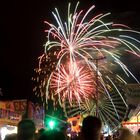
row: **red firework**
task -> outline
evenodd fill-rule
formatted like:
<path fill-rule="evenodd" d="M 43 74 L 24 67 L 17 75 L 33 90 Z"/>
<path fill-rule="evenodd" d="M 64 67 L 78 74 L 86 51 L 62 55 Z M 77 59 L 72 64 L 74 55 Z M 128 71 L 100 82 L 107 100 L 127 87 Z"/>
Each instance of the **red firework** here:
<path fill-rule="evenodd" d="M 50 84 L 51 89 L 58 95 L 60 100 L 62 101 L 69 100 L 70 103 L 76 99 L 79 103 L 84 99 L 84 100 L 88 100 L 89 98 L 94 96 L 95 92 L 95 88 L 96 84 L 94 78 L 95 80 L 94 72 L 90 70 L 90 68 L 86 65 L 81 67 L 78 63 L 72 63 L 74 64 L 62 65 L 61 65 L 59 69 L 53 72 Z"/>

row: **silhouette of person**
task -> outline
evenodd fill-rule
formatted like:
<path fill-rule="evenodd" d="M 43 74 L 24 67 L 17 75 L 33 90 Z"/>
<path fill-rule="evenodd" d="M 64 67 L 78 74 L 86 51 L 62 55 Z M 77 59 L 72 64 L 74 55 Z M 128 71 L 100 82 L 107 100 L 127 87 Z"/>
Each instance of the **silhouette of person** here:
<path fill-rule="evenodd" d="M 135 140 L 135 138 L 133 134 L 132 133 L 128 128 L 123 127 L 119 129 L 119 133 L 118 140 Z"/>
<path fill-rule="evenodd" d="M 140 140 L 140 127 L 135 135 L 135 140 Z"/>
<path fill-rule="evenodd" d="M 137 136 L 138 134 L 140 137 L 140 127 L 137 132 Z"/>
<path fill-rule="evenodd" d="M 101 133 L 102 123 L 100 119 L 94 116 L 86 116 L 88 117 L 84 118 L 82 125 L 81 132 L 81 139 L 86 140 L 100 140 L 101 136 Z"/>
<path fill-rule="evenodd" d="M 26 119 L 21 120 L 18 124 L 18 125 L 17 140 L 34 140 L 35 136 L 35 132 L 36 128 L 35 129 L 35 124 L 32 120 Z"/>
<path fill-rule="evenodd" d="M 45 128 L 40 128 L 42 129 L 39 129 L 37 136 L 38 140 L 46 131 Z"/>
<path fill-rule="evenodd" d="M 46 132 L 41 135 L 43 136 L 40 136 L 38 140 L 66 140 L 65 137 L 64 133 L 60 131 L 54 130 L 48 130 L 50 131 L 46 131 Z"/>
<path fill-rule="evenodd" d="M 104 139 L 107 140 L 113 140 L 113 137 L 110 135 L 109 135 Z"/>
<path fill-rule="evenodd" d="M 13 133 L 15 134 L 9 134 L 5 136 L 4 140 L 16 140 L 17 136 L 17 134 Z"/>

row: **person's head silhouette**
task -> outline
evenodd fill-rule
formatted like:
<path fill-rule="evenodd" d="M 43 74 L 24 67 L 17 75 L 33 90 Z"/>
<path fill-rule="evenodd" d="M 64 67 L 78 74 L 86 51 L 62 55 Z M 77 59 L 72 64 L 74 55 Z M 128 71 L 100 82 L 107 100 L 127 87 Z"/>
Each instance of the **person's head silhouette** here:
<path fill-rule="evenodd" d="M 32 140 L 34 138 L 35 132 L 36 128 L 35 130 L 35 125 L 33 121 L 28 119 L 23 119 L 25 120 L 21 120 L 18 124 L 18 132 L 17 137 L 18 135 L 18 140 Z"/>
<path fill-rule="evenodd" d="M 96 117 L 92 116 L 86 116 L 88 117 L 84 118 L 82 125 L 81 131 L 84 139 L 87 140 L 92 140 L 92 139 L 96 140 L 100 139 L 101 130 L 102 126 L 102 123 L 100 119 Z"/>

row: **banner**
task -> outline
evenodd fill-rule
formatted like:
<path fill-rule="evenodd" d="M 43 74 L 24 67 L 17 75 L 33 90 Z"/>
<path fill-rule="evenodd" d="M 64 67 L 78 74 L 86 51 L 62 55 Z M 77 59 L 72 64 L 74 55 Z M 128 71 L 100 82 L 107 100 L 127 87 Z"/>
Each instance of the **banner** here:
<path fill-rule="evenodd" d="M 18 123 L 22 118 L 23 113 L 25 113 L 27 106 L 27 100 L 14 100 L 12 101 L 0 101 L 0 124 L 16 125 L 18 124 Z"/>
<path fill-rule="evenodd" d="M 28 118 L 32 119 L 35 123 L 37 127 L 38 128 L 42 128 L 44 125 L 44 117 L 45 111 L 44 113 L 44 108 L 37 103 L 35 104 L 31 102 L 27 102 L 27 100 L 14 100 L 10 101 L 0 101 L 0 124 L 4 125 L 2 124 L 12 125 L 16 126 L 18 123 L 22 118 L 24 114 L 28 112 Z"/>

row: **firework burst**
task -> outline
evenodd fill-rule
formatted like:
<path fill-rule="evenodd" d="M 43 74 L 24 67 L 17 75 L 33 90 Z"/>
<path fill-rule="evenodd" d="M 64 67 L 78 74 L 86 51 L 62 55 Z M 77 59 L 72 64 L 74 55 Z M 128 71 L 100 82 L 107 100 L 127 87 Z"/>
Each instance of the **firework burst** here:
<path fill-rule="evenodd" d="M 94 96 L 95 92 L 95 84 L 96 86 L 95 80 L 94 82 L 95 77 L 93 73 L 88 67 L 86 69 L 86 66 L 81 66 L 80 63 L 76 63 L 70 64 L 68 63 L 65 67 L 65 65 L 60 66 L 60 70 L 59 68 L 58 70 L 53 72 L 51 79 L 50 85 L 51 89 L 53 89 L 56 94 L 58 94 L 60 100 L 61 98 L 63 102 L 67 99 L 69 99 L 70 105 L 73 101 L 77 100 L 79 103 L 84 100 L 88 100 L 90 98 Z"/>
<path fill-rule="evenodd" d="M 117 121 L 119 121 L 119 117 L 120 115 L 117 110 L 118 110 L 114 97 L 115 96 L 111 91 L 112 87 L 117 95 L 121 101 L 117 103 L 121 105 L 122 102 L 126 109 L 128 104 L 125 101 L 123 94 L 118 87 L 119 82 L 115 82 L 116 79 L 123 84 L 127 83 L 124 78 L 117 73 L 117 69 L 121 70 L 121 73 L 126 75 L 126 76 L 134 79 L 138 83 L 139 83 L 138 79 L 134 75 L 129 69 L 126 64 L 122 60 L 123 54 L 127 53 L 139 58 L 140 56 L 140 50 L 136 44 L 139 45 L 140 41 L 134 38 L 133 35 L 139 34 L 139 32 L 132 30 L 128 27 L 124 25 L 119 24 L 115 24 L 112 22 L 104 22 L 104 19 L 111 13 L 104 14 L 100 14 L 94 17 L 89 19 L 89 13 L 93 10 L 95 6 L 91 6 L 85 13 L 82 10 L 78 12 L 78 7 L 79 3 L 78 2 L 72 14 L 71 11 L 71 4 L 68 5 L 68 17 L 65 23 L 62 21 L 57 8 L 54 13 L 52 13 L 56 21 L 56 25 L 50 23 L 46 21 L 44 22 L 51 27 L 49 29 L 44 31 L 47 33 L 47 41 L 45 45 L 45 51 L 46 57 L 53 52 L 55 54 L 52 58 L 51 56 L 46 58 L 46 61 L 51 63 L 55 57 L 55 61 L 50 65 L 49 64 L 46 71 L 47 75 L 47 78 L 44 78 L 46 87 L 46 98 L 48 98 L 49 94 L 53 94 L 58 99 L 61 104 L 68 100 L 72 107 L 76 102 L 78 103 L 77 107 L 80 107 L 80 104 L 85 103 L 88 107 L 85 108 L 90 108 L 89 102 L 92 100 L 98 100 L 97 95 L 98 92 L 99 96 L 99 102 L 104 102 L 103 98 L 108 102 L 104 105 L 109 107 L 106 107 L 106 111 L 99 116 L 102 118 L 109 108 L 114 110 L 117 115 Z M 39 71 L 41 68 L 42 56 L 40 59 L 40 64 Z M 129 32 L 132 36 L 128 36 Z M 47 71 L 49 68 L 49 74 Z"/>
<path fill-rule="evenodd" d="M 51 73 L 47 81 L 46 95 L 48 96 L 49 92 L 50 85 L 55 88 L 54 92 L 64 101 L 64 98 L 69 98 L 71 102 L 73 97 L 80 103 L 81 97 L 79 96 L 83 95 L 86 100 L 89 94 L 84 93 L 86 86 L 80 85 L 81 81 L 77 77 L 77 73 L 79 78 L 81 74 L 86 76 L 90 83 L 92 77 L 89 79 L 91 71 L 88 75 L 86 70 L 83 68 L 86 64 L 87 69 L 91 70 L 99 75 L 99 82 L 105 87 L 106 81 L 104 79 L 110 79 L 110 77 L 106 75 L 109 78 L 104 78 L 102 71 L 107 71 L 112 73 L 112 66 L 118 67 L 122 69 L 123 73 L 134 78 L 136 82 L 140 82 L 138 80 L 128 68 L 120 59 L 124 52 L 128 52 L 140 58 L 140 50 L 133 42 L 140 43 L 137 39 L 127 35 L 128 33 L 139 34 L 139 32 L 131 30 L 131 29 L 124 25 L 119 24 L 115 24 L 112 22 L 104 22 L 103 19 L 111 13 L 104 14 L 100 14 L 94 17 L 89 20 L 88 16 L 90 12 L 94 9 L 94 5 L 90 7 L 88 11 L 85 14 L 83 11 L 77 12 L 78 7 L 79 3 L 78 2 L 73 13 L 71 13 L 71 7 L 69 3 L 68 8 L 68 17 L 66 22 L 62 21 L 57 8 L 54 13 L 52 12 L 57 24 L 56 26 L 46 21 L 44 22 L 50 26 L 50 30 L 45 30 L 47 33 L 47 38 L 48 40 L 45 45 L 45 53 L 51 52 L 52 49 L 60 49 L 56 55 L 57 59 L 55 72 Z M 106 58 L 107 63 L 110 66 L 105 66 L 99 71 L 97 64 L 95 60 L 100 60 L 100 57 Z M 73 67 L 75 63 L 77 66 L 77 60 L 82 62 L 77 67 Z M 69 65 L 68 69 L 64 66 L 69 60 Z M 74 87 L 79 87 L 82 86 L 79 90 Z M 104 88 L 105 93 L 109 92 Z M 81 88 L 85 89 L 81 92 Z M 87 85 L 87 92 L 89 91 Z M 95 84 L 95 82 L 91 82 Z"/>
<path fill-rule="evenodd" d="M 43 77 L 40 78 L 40 83 L 39 90 L 41 91 L 41 95 L 47 99 L 51 96 L 55 102 L 59 101 L 60 105 L 65 108 L 64 109 L 68 117 L 86 113 L 90 114 L 95 115 L 97 107 L 98 105 L 98 115 L 104 123 L 108 125 L 112 130 L 117 127 L 124 118 L 128 108 L 127 102 L 125 101 L 124 94 L 125 93 L 124 88 L 127 83 L 126 78 L 122 77 L 118 71 L 123 75 L 125 74 L 128 78 L 133 78 L 138 84 L 139 81 L 122 60 L 123 57 L 126 53 L 131 56 L 133 55 L 138 58 L 140 57 L 140 49 L 137 47 L 140 43 L 134 36 L 140 34 L 139 32 L 132 30 L 128 27 L 124 25 L 119 24 L 115 24 L 112 22 L 104 22 L 104 19 L 111 13 L 104 14 L 100 14 L 89 19 L 89 15 L 95 6 L 92 6 L 85 12 L 82 10 L 78 12 L 78 7 L 79 3 L 78 2 L 73 12 L 71 12 L 71 4 L 68 5 L 68 13 L 66 22 L 63 22 L 57 9 L 52 13 L 56 21 L 56 24 L 53 24 L 46 21 L 45 22 L 50 28 L 44 31 L 47 33 L 47 41 L 45 45 L 45 53 L 39 59 L 39 66 L 38 73 L 43 73 Z M 43 90 L 40 88 L 43 87 Z"/>

